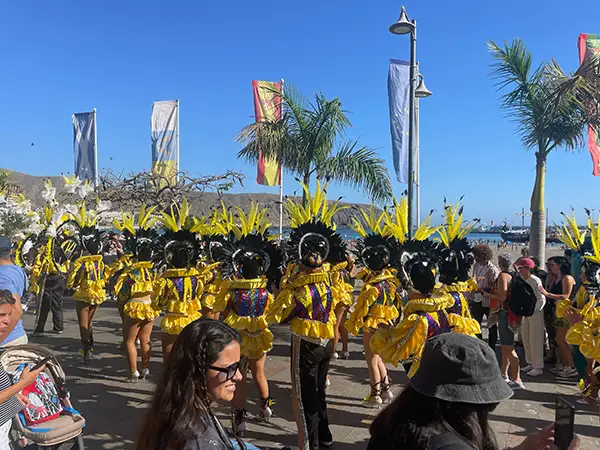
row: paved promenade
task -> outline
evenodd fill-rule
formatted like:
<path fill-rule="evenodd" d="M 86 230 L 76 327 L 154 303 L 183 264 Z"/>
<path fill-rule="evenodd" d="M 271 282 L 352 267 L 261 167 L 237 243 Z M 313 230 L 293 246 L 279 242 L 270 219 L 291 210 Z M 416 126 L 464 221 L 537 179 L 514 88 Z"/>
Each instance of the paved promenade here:
<path fill-rule="evenodd" d="M 80 365 L 78 330 L 73 300 L 65 299 L 65 333 L 61 335 L 48 334 L 43 337 L 30 339 L 32 343 L 41 343 L 57 355 L 66 372 L 74 404 L 87 419 L 86 438 L 87 448 L 91 450 L 133 449 L 141 418 L 145 413 L 161 368 L 161 361 L 158 328 L 153 339 L 156 354 L 152 359 L 150 380 L 132 384 L 124 382 L 127 373 L 125 356 L 117 349 L 119 320 L 114 302 L 108 302 L 97 311 L 94 329 L 97 357 L 88 368 Z M 519 392 L 511 399 L 502 403 L 492 415 L 493 425 L 500 447 L 518 444 L 524 437 L 554 420 L 554 402 L 557 394 L 564 395 L 577 405 L 576 432 L 583 437 L 582 449 L 600 449 L 600 427 L 597 411 L 587 405 L 576 404 L 577 397 L 572 396 L 578 391 L 574 382 L 559 382 L 548 374 L 529 383 L 525 375 L 526 391 Z M 361 399 L 368 394 L 367 369 L 362 357 L 362 340 L 354 338 L 351 343 L 351 359 L 347 361 L 333 361 L 330 373 L 331 385 L 328 394 L 330 420 L 337 450 L 358 450 L 366 448 L 369 435 L 368 428 L 377 412 L 361 406 Z M 287 327 L 279 326 L 273 330 L 276 338 L 274 350 L 268 355 L 267 370 L 272 395 L 277 401 L 274 410 L 275 415 L 269 425 L 250 421 L 245 438 L 262 448 L 279 448 L 282 444 L 295 445 L 297 433 L 290 399 L 289 350 Z M 392 369 L 390 373 L 397 393 L 407 381 L 402 369 Z M 258 413 L 254 384 L 248 383 L 249 413 Z M 31 330 L 34 318 L 29 314 L 25 318 L 26 329 Z M 219 415 L 224 421 L 228 415 L 226 408 L 219 408 Z"/>

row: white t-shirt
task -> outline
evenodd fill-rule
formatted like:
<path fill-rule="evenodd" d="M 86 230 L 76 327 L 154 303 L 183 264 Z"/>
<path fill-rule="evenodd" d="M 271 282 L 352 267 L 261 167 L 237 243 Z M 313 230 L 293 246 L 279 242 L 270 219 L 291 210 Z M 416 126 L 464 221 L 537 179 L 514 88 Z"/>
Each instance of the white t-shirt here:
<path fill-rule="evenodd" d="M 533 289 L 537 300 L 535 311 L 538 312 L 542 311 L 545 305 L 546 301 L 545 296 L 541 292 L 539 288 L 543 286 L 541 280 L 535 275 L 531 274 L 529 278 L 525 280 Z"/>

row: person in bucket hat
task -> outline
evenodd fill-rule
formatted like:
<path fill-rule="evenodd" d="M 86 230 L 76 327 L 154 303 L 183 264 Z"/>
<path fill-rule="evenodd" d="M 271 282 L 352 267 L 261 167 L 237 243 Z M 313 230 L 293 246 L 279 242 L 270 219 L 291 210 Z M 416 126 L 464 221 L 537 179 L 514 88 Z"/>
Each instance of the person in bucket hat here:
<path fill-rule="evenodd" d="M 370 428 L 371 437 L 367 450 L 383 449 L 390 450 L 410 449 L 417 450 L 457 450 L 486 449 L 495 450 L 499 448 L 488 420 L 489 415 L 501 402 L 513 396 L 513 391 L 501 376 L 495 353 L 487 344 L 474 337 L 458 333 L 444 333 L 427 340 L 419 368 L 402 393 L 375 419 Z M 551 448 L 554 432 L 552 424 L 541 431 L 528 437 L 519 445 L 511 450 Z M 569 449 L 575 450 L 579 448 L 577 438 Z"/>

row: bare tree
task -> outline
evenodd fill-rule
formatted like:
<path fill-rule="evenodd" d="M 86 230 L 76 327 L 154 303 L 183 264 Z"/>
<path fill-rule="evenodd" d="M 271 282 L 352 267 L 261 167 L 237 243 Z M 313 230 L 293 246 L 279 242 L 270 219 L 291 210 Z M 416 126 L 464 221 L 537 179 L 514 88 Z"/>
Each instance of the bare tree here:
<path fill-rule="evenodd" d="M 136 208 L 144 202 L 150 206 L 156 206 L 160 209 L 165 209 L 174 201 L 179 201 L 184 197 L 197 197 L 208 191 L 220 194 L 226 192 L 237 184 L 243 185 L 244 175 L 239 172 L 229 170 L 222 174 L 193 177 L 185 172 L 179 173 L 176 180 L 147 171 L 125 174 L 117 173 L 109 169 L 102 172 L 97 193 L 101 201 L 110 201 L 112 205 L 124 208 Z"/>

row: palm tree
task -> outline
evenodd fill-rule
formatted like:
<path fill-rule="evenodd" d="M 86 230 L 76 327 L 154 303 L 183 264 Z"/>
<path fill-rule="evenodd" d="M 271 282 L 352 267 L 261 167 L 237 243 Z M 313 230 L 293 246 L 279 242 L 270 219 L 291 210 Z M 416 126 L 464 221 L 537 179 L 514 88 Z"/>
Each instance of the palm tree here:
<path fill-rule="evenodd" d="M 499 90 L 505 91 L 501 98 L 502 106 L 517 124 L 522 143 L 526 149 L 535 149 L 536 167 L 536 176 L 531 201 L 530 253 L 545 261 L 546 225 L 544 192 L 547 158 L 551 151 L 557 148 L 573 151 L 584 146 L 588 131 L 588 127 L 599 128 L 600 120 L 598 108 L 592 106 L 600 104 L 600 66 L 598 57 L 589 57 L 581 65 L 574 74 L 567 75 L 554 60 L 542 63 L 537 69 L 532 70 L 532 56 L 521 40 L 517 38 L 510 44 L 505 43 L 502 48 L 490 40 L 488 47 L 494 59 L 492 76 L 496 79 Z"/>
<path fill-rule="evenodd" d="M 392 186 L 384 160 L 378 157 L 374 149 L 359 145 L 358 140 L 343 140 L 345 132 L 351 125 L 339 99 L 328 100 L 321 94 L 316 94 L 314 103 L 310 103 L 294 88 L 288 84 L 284 92 L 276 91 L 281 97 L 283 109 L 280 119 L 253 123 L 244 127 L 238 134 L 236 141 L 244 146 L 237 156 L 251 163 L 257 162 L 260 150 L 266 159 L 281 159 L 283 168 L 301 179 L 308 187 L 312 175 L 365 190 L 373 201 L 380 202 L 392 199 Z"/>

